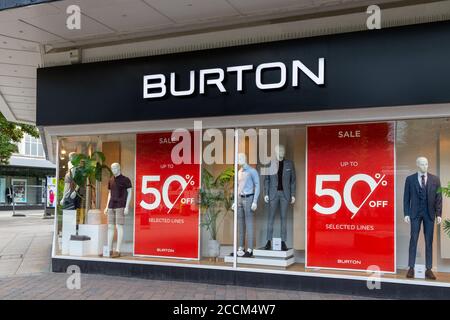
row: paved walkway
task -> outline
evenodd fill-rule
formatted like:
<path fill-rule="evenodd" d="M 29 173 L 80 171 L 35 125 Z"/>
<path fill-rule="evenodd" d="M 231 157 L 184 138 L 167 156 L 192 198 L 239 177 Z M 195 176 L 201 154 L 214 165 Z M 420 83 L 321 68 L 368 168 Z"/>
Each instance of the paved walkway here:
<path fill-rule="evenodd" d="M 271 300 L 288 299 L 300 300 L 321 299 L 334 299 L 343 300 L 360 299 L 360 297 L 329 294 L 312 293 L 299 291 L 277 290 L 233 286 L 213 285 L 197 283 L 147 280 L 99 275 L 81 275 L 80 289 L 69 290 L 66 285 L 69 275 L 65 274 L 47 274 L 28 276 L 16 276 L 5 278 L 0 278 L 0 299 L 42 299 L 95 300 L 114 299 L 123 300 L 128 299 L 139 300 L 143 299 L 160 300 L 197 300 L 234 299 L 243 300 L 250 299 L 254 300 L 263 299 Z"/>
<path fill-rule="evenodd" d="M 16 275 L 21 275 L 38 273 L 51 271 L 50 270 L 51 243 L 53 235 L 53 219 L 43 219 L 43 211 L 21 211 L 17 213 L 24 213 L 27 217 L 12 217 L 12 212 L 4 211 L 0 211 L 0 277 Z"/>
<path fill-rule="evenodd" d="M 26 217 L 11 217 L 11 212 L 0 212 L 0 299 L 166 299 L 170 300 L 179 299 L 199 300 L 204 299 L 326 299 L 357 299 L 359 297 L 328 294 L 309 293 L 300 291 L 274 290 L 233 286 L 214 285 L 169 281 L 158 281 L 116 277 L 100 275 L 81 275 L 80 289 L 69 290 L 67 286 L 68 274 L 62 274 L 50 273 L 50 266 L 51 246 L 53 230 L 53 220 L 42 219 L 43 213 L 39 211 L 25 212 Z"/>

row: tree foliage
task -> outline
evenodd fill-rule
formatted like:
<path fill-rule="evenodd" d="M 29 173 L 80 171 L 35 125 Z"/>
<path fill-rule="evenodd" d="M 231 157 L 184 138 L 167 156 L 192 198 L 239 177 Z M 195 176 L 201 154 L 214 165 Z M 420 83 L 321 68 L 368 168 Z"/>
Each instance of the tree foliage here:
<path fill-rule="evenodd" d="M 9 122 L 0 112 L 0 165 L 7 165 L 12 154 L 18 151 L 17 144 L 21 141 L 25 134 L 28 134 L 33 137 L 37 138 L 39 137 L 39 133 L 36 127 L 31 125 Z"/>

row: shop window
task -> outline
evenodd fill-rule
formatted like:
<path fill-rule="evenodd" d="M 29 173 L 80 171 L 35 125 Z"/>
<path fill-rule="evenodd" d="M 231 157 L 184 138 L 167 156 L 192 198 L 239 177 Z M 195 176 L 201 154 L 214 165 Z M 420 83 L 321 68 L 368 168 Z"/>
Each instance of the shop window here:
<path fill-rule="evenodd" d="M 429 173 L 439 178 L 442 185 L 447 185 L 450 180 L 450 123 L 448 119 L 423 119 L 402 121 L 382 121 L 373 123 L 306 125 L 243 128 L 243 133 L 238 134 L 238 150 L 222 145 L 224 157 L 233 160 L 218 162 L 203 158 L 201 164 L 178 167 L 166 156 L 176 143 L 170 139 L 170 132 L 107 135 L 61 138 L 60 143 L 59 190 L 70 189 L 58 193 L 60 237 L 58 253 L 63 255 L 110 256 L 110 250 L 114 258 L 176 263 L 212 265 L 228 268 L 238 267 L 299 272 L 309 271 L 326 273 L 331 271 L 346 274 L 350 271 L 365 275 L 369 271 L 382 271 L 386 277 L 405 278 L 409 266 L 411 227 L 404 219 L 404 208 L 406 177 L 418 174 L 416 158 L 427 157 Z M 111 178 L 107 170 L 103 172 L 102 179 L 91 185 L 89 190 L 83 185 L 75 196 L 80 198 L 75 211 L 62 208 L 64 197 L 70 195 L 74 186 L 70 177 L 70 157 L 74 154 L 92 155 L 102 151 L 107 167 L 120 162 L 122 172 L 129 180 L 133 194 L 129 209 L 120 228 L 108 226 L 108 182 Z M 431 259 L 427 257 L 424 235 L 419 235 L 415 263 L 419 269 L 430 265 L 439 278 L 445 277 L 441 273 L 450 272 L 450 238 L 442 227 L 449 224 L 450 206 L 449 199 L 443 198 L 442 225 L 434 225 Z M 86 235 L 99 241 L 96 248 L 70 247 L 70 236 L 76 232 L 78 224 L 78 236 Z M 249 129 L 257 133 L 277 131 L 275 147 L 270 134 L 264 151 L 259 143 L 252 147 Z M 234 193 L 234 158 L 238 159 L 238 194 Z M 211 149 L 210 140 L 203 139 L 203 151 Z M 176 246 L 181 238 L 187 245 L 184 251 Z M 120 256 L 116 255 L 117 241 L 121 241 Z M 121 213 L 113 212 L 115 224 Z M 275 162 L 277 170 L 267 172 Z M 238 205 L 236 216 L 232 204 Z M 152 215 L 156 207 L 161 212 Z M 129 187 L 128 180 L 122 183 Z M 189 220 L 192 213 L 195 220 Z"/>

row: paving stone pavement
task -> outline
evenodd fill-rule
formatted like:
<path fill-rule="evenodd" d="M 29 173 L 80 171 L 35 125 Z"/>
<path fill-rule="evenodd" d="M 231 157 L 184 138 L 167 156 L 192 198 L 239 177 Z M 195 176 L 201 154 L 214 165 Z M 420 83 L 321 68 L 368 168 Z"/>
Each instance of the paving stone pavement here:
<path fill-rule="evenodd" d="M 42 220 L 43 212 L 33 211 L 25 213 L 27 217 L 11 217 L 11 212 L 0 212 L 0 300 L 9 299 L 55 299 L 60 300 L 65 299 L 76 300 L 93 299 L 97 300 L 110 299 L 122 299 L 197 300 L 235 299 L 239 300 L 252 299 L 297 299 L 305 300 L 314 299 L 360 299 L 360 297 L 330 294 L 312 293 L 300 291 L 275 290 L 234 286 L 213 285 L 198 283 L 147 280 L 99 275 L 81 275 L 81 285 L 80 289 L 71 290 L 67 288 L 68 274 L 59 274 L 50 272 L 51 245 L 53 232 L 53 220 Z"/>
<path fill-rule="evenodd" d="M 214 285 L 208 284 L 170 281 L 148 280 L 88 274 L 81 276 L 81 284 L 80 289 L 69 290 L 66 284 L 69 274 L 46 273 L 24 276 L 13 276 L 0 278 L 0 299 L 24 300 L 22 299 L 40 300 L 150 300 L 279 300 L 322 300 L 326 299 L 341 300 L 365 299 L 360 297 L 331 294 L 314 293 L 300 291 L 278 290 L 232 286 Z"/>
<path fill-rule="evenodd" d="M 53 235 L 53 219 L 43 219 L 43 211 L 31 211 L 19 212 L 25 214 L 25 217 L 12 217 L 12 212 L 6 211 L 0 211 L 0 277 L 15 275 L 20 275 L 47 272 L 51 271 L 50 270 L 51 243 Z"/>

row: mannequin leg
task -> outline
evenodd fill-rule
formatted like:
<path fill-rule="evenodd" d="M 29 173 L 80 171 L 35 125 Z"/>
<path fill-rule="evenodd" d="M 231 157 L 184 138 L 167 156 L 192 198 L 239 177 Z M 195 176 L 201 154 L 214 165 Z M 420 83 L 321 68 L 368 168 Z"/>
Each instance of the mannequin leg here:
<path fill-rule="evenodd" d="M 117 243 L 116 250 L 119 254 L 121 251 L 121 247 L 123 239 L 124 230 L 124 226 L 122 225 L 117 225 Z"/>
<path fill-rule="evenodd" d="M 249 197 L 245 199 L 244 211 L 245 209 L 245 220 L 247 237 L 247 241 L 248 249 L 252 249 L 253 251 L 254 245 L 253 243 L 254 239 L 254 231 L 253 224 L 254 226 L 253 217 L 253 213 L 251 209 L 251 206 L 253 201 L 253 197 Z"/>
<path fill-rule="evenodd" d="M 282 241 L 286 242 L 287 238 L 287 214 L 289 206 L 289 200 L 286 199 L 282 193 L 281 192 L 279 197 L 280 201 L 280 213 L 281 233 L 281 237 Z"/>
<path fill-rule="evenodd" d="M 109 251 L 113 251 L 113 242 L 115 230 L 115 225 L 113 224 L 109 224 L 108 227 L 108 243 Z"/>
<path fill-rule="evenodd" d="M 412 219 L 411 220 L 411 234 L 409 248 L 409 266 L 410 268 L 414 268 L 415 264 L 417 249 L 417 244 L 419 236 L 422 221 L 422 217 L 416 217 Z"/>
<path fill-rule="evenodd" d="M 434 226 L 434 222 L 429 216 L 425 216 L 423 220 L 424 226 L 424 234 L 425 242 L 426 268 L 431 270 L 432 266 L 432 248 L 433 242 Z"/>
<path fill-rule="evenodd" d="M 237 215 L 238 221 L 238 246 L 240 247 L 244 247 L 245 235 L 245 222 L 243 202 L 242 198 L 239 198 L 238 201 Z"/>
<path fill-rule="evenodd" d="M 274 221 L 279 202 L 278 195 L 276 195 L 271 201 L 269 198 L 269 213 L 267 229 L 267 239 L 268 241 L 272 241 L 273 235 L 273 229 Z"/>

